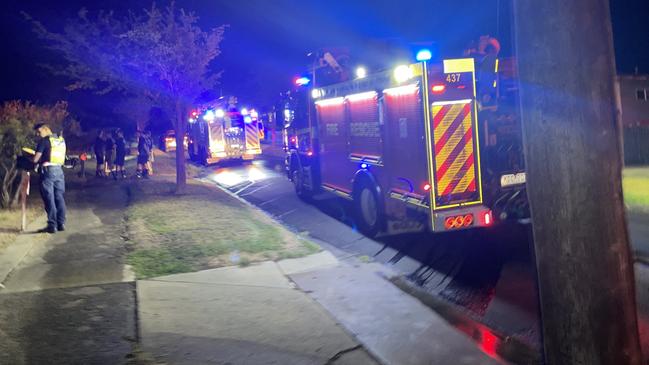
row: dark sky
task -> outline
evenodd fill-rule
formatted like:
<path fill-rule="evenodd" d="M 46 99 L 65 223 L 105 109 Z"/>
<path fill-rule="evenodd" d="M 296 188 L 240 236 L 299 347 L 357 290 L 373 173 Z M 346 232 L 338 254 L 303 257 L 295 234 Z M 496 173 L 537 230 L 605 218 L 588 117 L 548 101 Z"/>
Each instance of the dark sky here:
<path fill-rule="evenodd" d="M 481 34 L 497 35 L 502 41 L 506 53 L 510 48 L 510 0 L 308 0 L 176 0 L 179 6 L 196 12 L 201 17 L 200 24 L 206 28 L 229 23 L 221 54 L 215 66 L 224 70 L 221 88 L 223 93 L 238 94 L 241 100 L 270 100 L 279 92 L 288 88 L 292 78 L 303 70 L 307 62 L 306 54 L 321 47 L 345 47 L 356 53 L 371 41 L 391 39 L 405 45 L 409 43 L 435 41 L 443 55 L 457 55 L 464 45 Z M 68 0 L 55 1 L 17 0 L 3 0 L 0 18 L 0 38 L 2 53 L 0 60 L 0 100 L 23 98 L 41 102 L 51 102 L 61 98 L 84 104 L 98 112 L 103 108 L 103 101 L 87 97 L 81 99 L 62 90 L 63 80 L 54 79 L 36 65 L 53 56 L 44 51 L 18 12 L 24 10 L 53 27 L 61 27 L 64 19 L 74 16 L 77 10 L 84 6 L 91 10 L 141 8 L 149 4 L 149 0 L 110 1 Z M 631 74 L 637 65 L 640 72 L 649 73 L 649 0 L 611 0 L 618 71 Z M 371 64 L 371 59 L 358 61 Z"/>

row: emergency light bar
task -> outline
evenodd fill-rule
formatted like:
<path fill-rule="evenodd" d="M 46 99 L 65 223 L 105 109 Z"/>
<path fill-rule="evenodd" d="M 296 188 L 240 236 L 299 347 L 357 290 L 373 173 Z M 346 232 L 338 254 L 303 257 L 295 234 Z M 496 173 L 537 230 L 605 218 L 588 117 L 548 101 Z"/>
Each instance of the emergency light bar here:
<path fill-rule="evenodd" d="M 306 77 L 301 77 L 295 80 L 295 84 L 299 86 L 304 86 L 309 84 L 310 83 L 310 79 Z"/>
<path fill-rule="evenodd" d="M 422 49 L 418 51 L 416 55 L 416 60 L 421 62 L 422 61 L 427 61 L 431 59 L 432 58 L 432 54 L 430 50 L 428 49 Z"/>

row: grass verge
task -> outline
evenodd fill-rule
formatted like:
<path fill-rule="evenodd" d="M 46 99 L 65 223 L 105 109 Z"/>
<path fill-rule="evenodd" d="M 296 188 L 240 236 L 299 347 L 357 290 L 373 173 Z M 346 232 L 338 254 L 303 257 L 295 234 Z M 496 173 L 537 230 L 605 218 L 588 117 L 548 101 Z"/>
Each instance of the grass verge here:
<path fill-rule="evenodd" d="M 13 242 L 20 233 L 21 225 L 21 219 L 22 215 L 20 209 L 9 209 L 7 210 L 0 210 L 0 249 Z M 40 202 L 31 202 L 26 211 L 27 221 L 28 223 L 33 221 L 44 212 Z"/>
<path fill-rule="evenodd" d="M 649 167 L 628 167 L 623 170 L 623 188 L 625 203 L 632 209 L 637 209 L 645 211 L 649 211 Z"/>
<path fill-rule="evenodd" d="M 127 214 L 127 230 L 132 249 L 128 256 L 128 262 L 133 268 L 138 278 L 144 278 L 232 265 L 246 266 L 261 261 L 300 257 L 319 251 L 320 247 L 288 231 L 262 213 L 249 207 L 215 188 L 188 180 L 187 195 L 173 195 L 174 183 L 155 177 L 150 180 L 137 182 L 130 186 L 131 201 Z"/>
<path fill-rule="evenodd" d="M 9 244 L 14 242 L 18 235 L 20 234 L 22 215 L 20 207 L 18 205 L 17 209 L 0 209 L 0 249 Z M 28 197 L 27 203 L 26 216 L 27 224 L 32 222 L 42 214 L 44 214 L 43 204 L 38 190 L 39 186 L 38 178 L 32 174 L 31 185 L 31 193 Z"/>

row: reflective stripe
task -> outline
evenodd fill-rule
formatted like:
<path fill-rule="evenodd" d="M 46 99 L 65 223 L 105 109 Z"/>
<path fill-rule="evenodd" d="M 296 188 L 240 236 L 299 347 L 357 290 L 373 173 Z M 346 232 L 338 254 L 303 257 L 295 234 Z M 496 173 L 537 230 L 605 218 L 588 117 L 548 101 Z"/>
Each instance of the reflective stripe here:
<path fill-rule="evenodd" d="M 65 162 L 66 148 L 65 140 L 61 137 L 49 136 L 49 140 L 51 145 L 50 158 L 50 164 L 55 165 L 64 165 Z"/>

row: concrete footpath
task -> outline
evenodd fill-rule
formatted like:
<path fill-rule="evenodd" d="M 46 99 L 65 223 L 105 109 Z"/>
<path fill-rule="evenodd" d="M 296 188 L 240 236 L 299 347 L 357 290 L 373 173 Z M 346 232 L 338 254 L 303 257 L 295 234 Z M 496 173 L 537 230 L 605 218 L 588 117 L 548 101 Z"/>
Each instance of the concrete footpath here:
<path fill-rule="evenodd" d="M 16 242 L 0 253 L 0 281 L 4 287 L 0 292 L 0 364 L 122 364 L 132 351 L 136 340 L 135 301 L 134 279 L 125 263 L 125 243 L 122 238 L 122 220 L 127 201 L 126 191 L 109 180 L 86 185 L 82 180 L 69 179 L 66 199 L 69 208 L 67 230 L 53 235 L 33 233 L 46 224 L 42 218 L 30 225 L 28 232 L 19 236 Z"/>
<path fill-rule="evenodd" d="M 417 300 L 402 292 L 385 279 L 387 273 L 379 265 L 358 263 L 340 262 L 327 251 L 303 258 L 263 263 L 244 268 L 230 267 L 137 281 L 138 308 L 142 349 L 159 361 L 176 364 L 405 364 L 496 364 L 501 363 L 478 350 L 474 343 Z"/>

